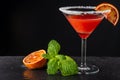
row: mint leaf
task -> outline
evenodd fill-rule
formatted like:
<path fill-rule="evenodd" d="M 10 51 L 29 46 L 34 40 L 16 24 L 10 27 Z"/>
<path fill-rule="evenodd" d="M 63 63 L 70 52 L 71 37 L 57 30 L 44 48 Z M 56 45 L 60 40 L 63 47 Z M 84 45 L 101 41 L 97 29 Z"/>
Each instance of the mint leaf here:
<path fill-rule="evenodd" d="M 60 54 L 55 56 L 59 61 L 64 60 L 67 58 L 63 55 Z"/>
<path fill-rule="evenodd" d="M 60 44 L 55 40 L 51 40 L 48 45 L 47 53 L 52 56 L 53 56 L 53 57 L 59 53 L 60 49 Z"/>
<path fill-rule="evenodd" d="M 51 59 L 53 57 L 48 54 L 43 54 L 42 57 L 44 57 L 46 59 Z"/>
<path fill-rule="evenodd" d="M 72 58 L 69 56 L 65 56 L 67 60 L 73 61 L 76 65 L 76 63 L 73 58 Z"/>
<path fill-rule="evenodd" d="M 47 73 L 52 75 L 57 73 L 59 68 L 58 63 L 58 59 L 57 58 L 53 58 L 49 60 L 47 64 Z"/>
<path fill-rule="evenodd" d="M 60 62 L 61 66 L 59 66 L 61 73 L 63 76 L 67 76 L 74 75 L 78 73 L 78 67 L 76 63 L 71 57 L 67 56 L 65 56 L 66 58 L 66 60 L 61 60 Z"/>

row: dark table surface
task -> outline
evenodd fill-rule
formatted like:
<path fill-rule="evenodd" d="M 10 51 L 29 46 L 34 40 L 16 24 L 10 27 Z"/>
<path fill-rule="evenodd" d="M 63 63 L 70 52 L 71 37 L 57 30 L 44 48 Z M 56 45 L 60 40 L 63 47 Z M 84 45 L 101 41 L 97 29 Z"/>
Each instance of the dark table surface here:
<path fill-rule="evenodd" d="M 46 72 L 46 67 L 45 67 L 42 69 L 34 70 L 30 70 L 24 67 L 23 63 L 22 62 L 22 58 L 23 60 L 24 56 L 1 56 L 0 59 L 0 80 L 120 80 L 120 57 L 87 57 L 87 62 L 90 63 L 97 65 L 100 69 L 99 73 L 91 75 L 77 75 L 66 77 L 64 77 L 59 74 L 52 76 L 48 75 Z M 73 57 L 79 65 L 80 59 L 80 57 Z"/>

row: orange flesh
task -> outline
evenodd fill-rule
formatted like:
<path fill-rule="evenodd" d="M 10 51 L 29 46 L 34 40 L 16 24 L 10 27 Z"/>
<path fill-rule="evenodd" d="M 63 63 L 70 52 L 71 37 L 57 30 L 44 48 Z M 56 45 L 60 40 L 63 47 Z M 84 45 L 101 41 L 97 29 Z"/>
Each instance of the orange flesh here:
<path fill-rule="evenodd" d="M 41 53 L 37 52 L 35 53 L 30 55 L 26 58 L 25 62 L 28 63 L 32 63 L 38 61 L 42 59 L 42 57 L 41 57 L 43 53 L 39 54 Z"/>
<path fill-rule="evenodd" d="M 110 13 L 106 15 L 106 19 L 107 19 L 115 26 L 117 24 L 119 17 L 119 13 L 116 7 L 111 4 L 107 3 L 103 3 L 99 5 L 98 5 L 95 10 L 101 11 L 104 10 L 111 10 L 111 12 Z"/>
<path fill-rule="evenodd" d="M 28 68 L 30 69 L 34 69 L 43 67 L 46 63 L 47 60 L 43 57 L 42 56 L 42 55 L 47 53 L 46 52 L 45 50 L 41 50 L 33 52 L 26 56 L 23 60 L 24 65 Z"/>

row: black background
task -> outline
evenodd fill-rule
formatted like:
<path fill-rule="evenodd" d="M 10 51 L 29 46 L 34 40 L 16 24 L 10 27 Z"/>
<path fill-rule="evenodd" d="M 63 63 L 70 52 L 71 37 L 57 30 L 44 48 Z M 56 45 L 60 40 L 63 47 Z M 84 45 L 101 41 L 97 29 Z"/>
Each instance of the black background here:
<path fill-rule="evenodd" d="M 116 6 L 120 12 L 120 0 L 10 0 L 8 1 L 4 0 L 1 4 L 1 19 L 2 21 L 0 25 L 1 25 L 0 34 L 0 54 L 1 56 L 10 55 L 26 55 L 36 50 L 43 49 L 47 50 L 47 45 L 50 40 L 53 39 L 57 40 L 61 45 L 61 49 L 60 53 L 69 55 L 74 56 L 80 56 L 81 39 L 79 38 L 77 34 L 72 28 L 63 15 L 58 9 L 58 8 L 62 6 L 79 5 L 95 6 L 103 2 L 108 2 Z M 87 45 L 87 56 L 120 56 L 120 23 L 118 23 L 115 28 L 110 22 L 108 22 L 105 18 L 91 35 L 88 39 Z"/>

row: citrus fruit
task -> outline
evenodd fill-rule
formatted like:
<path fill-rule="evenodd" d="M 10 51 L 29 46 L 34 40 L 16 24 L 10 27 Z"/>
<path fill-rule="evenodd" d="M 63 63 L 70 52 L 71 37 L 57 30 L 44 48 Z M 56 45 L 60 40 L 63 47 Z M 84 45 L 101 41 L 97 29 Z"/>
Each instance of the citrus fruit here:
<path fill-rule="evenodd" d="M 98 5 L 95 9 L 95 10 L 99 11 L 106 10 L 110 10 L 110 13 L 106 15 L 106 19 L 108 19 L 108 21 L 109 21 L 115 26 L 117 23 L 119 19 L 119 13 L 116 7 L 113 5 L 109 3 L 102 3 Z"/>
<path fill-rule="evenodd" d="M 43 57 L 41 56 L 44 54 L 46 54 L 46 51 L 42 49 L 41 50 L 35 51 L 27 55 L 23 60 L 23 64 L 29 69 L 34 69 L 41 68 L 45 65 L 47 60 Z"/>

